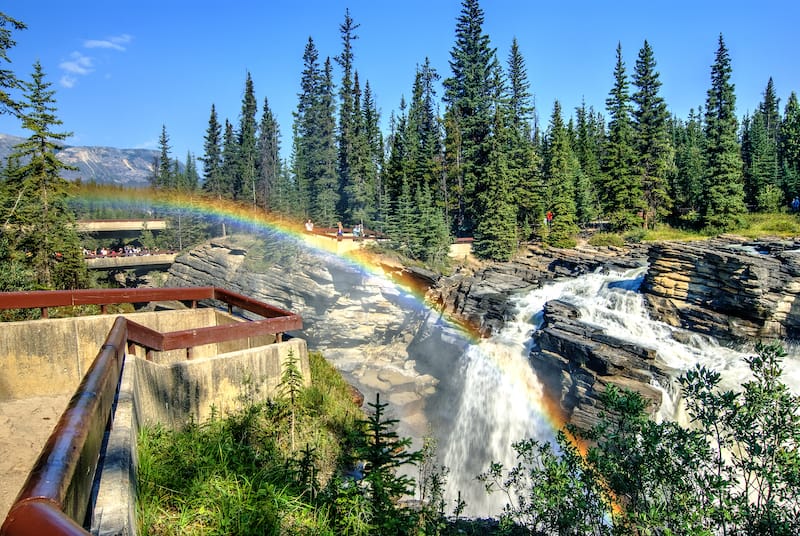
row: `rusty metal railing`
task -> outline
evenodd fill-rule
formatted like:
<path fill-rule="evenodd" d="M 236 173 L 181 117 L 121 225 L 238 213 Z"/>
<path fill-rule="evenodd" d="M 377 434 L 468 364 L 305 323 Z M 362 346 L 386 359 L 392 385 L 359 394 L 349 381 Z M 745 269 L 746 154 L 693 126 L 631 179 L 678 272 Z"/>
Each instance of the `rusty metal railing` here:
<path fill-rule="evenodd" d="M 121 317 L 116 319 L 105 341 L 47 441 L 0 529 L 0 536 L 56 535 L 73 536 L 90 534 L 83 526 L 88 513 L 90 497 L 105 434 L 113 419 L 111 415 L 125 357 L 126 345 L 139 344 L 150 350 L 160 351 L 239 339 L 256 335 L 275 334 L 278 341 L 283 332 L 302 328 L 302 319 L 297 315 L 236 293 L 214 287 L 188 287 L 169 289 L 47 291 L 0 293 L 0 309 L 19 308 L 43 308 L 68 305 L 131 303 L 178 300 L 189 301 L 212 299 L 227 303 L 229 310 L 236 306 L 265 318 L 259 320 L 167 333 L 161 333 Z"/>

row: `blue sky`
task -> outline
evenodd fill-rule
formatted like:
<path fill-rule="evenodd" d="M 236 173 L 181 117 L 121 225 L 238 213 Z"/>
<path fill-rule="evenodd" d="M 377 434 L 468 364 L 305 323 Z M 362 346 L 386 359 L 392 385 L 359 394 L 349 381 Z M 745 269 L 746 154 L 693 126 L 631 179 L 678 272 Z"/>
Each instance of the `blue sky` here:
<path fill-rule="evenodd" d="M 54 1 L 6 0 L 0 10 L 28 25 L 28 29 L 14 34 L 18 45 L 9 51 L 13 71 L 28 81 L 34 61 L 39 60 L 55 94 L 63 130 L 73 132 L 69 145 L 98 145 L 125 148 L 156 148 L 162 125 L 166 126 L 174 157 L 183 160 L 188 150 L 200 158 L 212 102 L 222 122 L 226 117 L 237 126 L 246 74 L 252 75 L 260 110 L 266 96 L 281 127 L 283 155 L 290 152 L 292 113 L 296 106 L 305 43 L 312 36 L 322 58 L 339 54 L 341 46 L 339 30 L 346 8 L 359 26 L 354 46 L 355 64 L 362 84 L 369 80 L 386 128 L 391 112 L 398 109 L 401 96 L 409 96 L 416 68 L 428 57 L 443 79 L 451 74 L 448 66 L 461 0 L 300 0 L 244 1 L 174 0 Z M 752 111 L 762 98 L 769 76 L 773 77 L 782 110 L 791 91 L 800 92 L 800 47 L 797 38 L 800 3 L 795 0 L 589 1 L 483 0 L 484 28 L 505 67 L 512 38 L 518 38 L 541 123 L 546 126 L 556 98 L 570 116 L 582 100 L 605 114 L 605 100 L 612 86 L 616 44 L 620 42 L 629 75 L 645 38 L 653 48 L 662 83 L 662 93 L 672 113 L 685 118 L 689 110 L 704 104 L 720 32 L 731 55 L 739 116 Z M 0 115 L 0 133 L 27 136 L 14 119 Z"/>

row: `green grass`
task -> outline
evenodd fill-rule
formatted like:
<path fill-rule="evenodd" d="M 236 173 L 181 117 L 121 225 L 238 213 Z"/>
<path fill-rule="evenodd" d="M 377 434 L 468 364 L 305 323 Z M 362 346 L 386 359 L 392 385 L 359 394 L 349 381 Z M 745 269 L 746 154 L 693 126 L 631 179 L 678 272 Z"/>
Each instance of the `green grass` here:
<path fill-rule="evenodd" d="M 241 412 L 225 416 L 218 416 L 203 424 L 191 422 L 181 431 L 173 432 L 160 425 L 141 429 L 138 442 L 138 474 L 137 529 L 140 534 L 161 535 L 184 534 L 330 534 L 324 510 L 317 511 L 307 488 L 297 480 L 298 452 L 291 452 L 287 402 L 280 401 L 249 402 Z M 342 445 L 348 445 L 347 437 L 355 432 L 360 412 L 353 402 L 349 387 L 319 353 L 310 353 L 313 386 L 305 390 L 297 409 L 297 444 L 315 449 L 319 480 L 329 479 L 343 456 Z"/>

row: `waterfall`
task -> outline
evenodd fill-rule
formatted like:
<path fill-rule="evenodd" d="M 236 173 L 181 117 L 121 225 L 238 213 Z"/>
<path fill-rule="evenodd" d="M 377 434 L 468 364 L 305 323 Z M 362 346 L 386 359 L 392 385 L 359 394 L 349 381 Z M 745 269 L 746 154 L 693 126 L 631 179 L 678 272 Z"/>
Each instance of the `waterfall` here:
<path fill-rule="evenodd" d="M 637 291 L 643 275 L 643 269 L 627 273 L 593 274 L 551 283 L 514 299 L 517 315 L 508 321 L 502 331 L 477 344 L 468 346 L 460 360 L 459 373 L 463 388 L 452 412 L 454 423 L 448 438 L 443 441 L 442 463 L 449 469 L 446 494 L 447 503 L 451 508 L 459 495 L 466 503 L 465 514 L 477 517 L 497 516 L 508 499 L 501 493 L 487 494 L 476 476 L 488 470 L 492 462 L 500 462 L 507 470 L 516 463 L 512 443 L 527 438 L 551 442 L 555 431 L 547 413 L 541 385 L 529 363 L 533 332 L 540 327 L 544 304 L 551 299 L 560 299 L 578 306 L 583 321 L 602 328 L 610 335 L 655 350 L 665 366 L 675 370 L 677 375 L 698 363 L 722 373 L 724 388 L 736 389 L 749 377 L 749 369 L 743 358 L 752 348 L 737 350 L 721 346 L 712 338 L 685 332 L 649 318 L 643 298 Z M 800 391 L 800 353 L 796 347 L 789 345 L 784 363 L 784 382 L 796 391 Z M 674 385 L 655 385 L 664 392 L 660 419 L 681 420 L 676 398 L 677 391 Z"/>

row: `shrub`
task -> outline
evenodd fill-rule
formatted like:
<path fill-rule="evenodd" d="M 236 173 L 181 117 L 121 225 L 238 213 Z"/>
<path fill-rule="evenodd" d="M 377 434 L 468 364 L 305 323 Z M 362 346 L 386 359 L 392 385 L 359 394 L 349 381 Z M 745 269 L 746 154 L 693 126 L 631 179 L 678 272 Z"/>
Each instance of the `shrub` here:
<path fill-rule="evenodd" d="M 592 235 L 588 241 L 590 245 L 598 247 L 606 246 L 623 247 L 625 243 L 623 237 L 615 233 L 599 232 Z"/>

